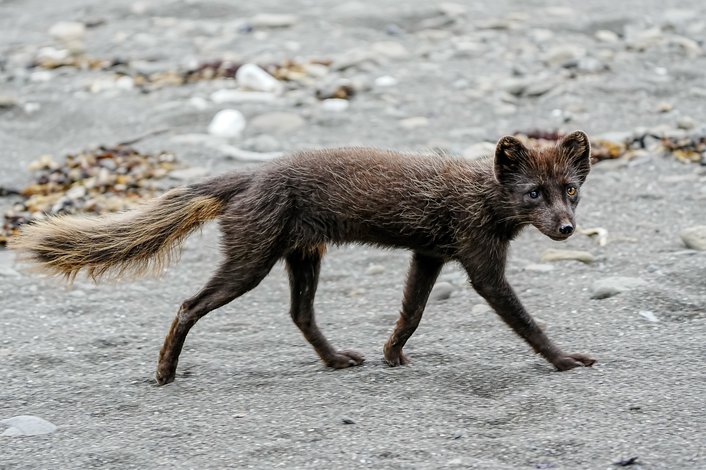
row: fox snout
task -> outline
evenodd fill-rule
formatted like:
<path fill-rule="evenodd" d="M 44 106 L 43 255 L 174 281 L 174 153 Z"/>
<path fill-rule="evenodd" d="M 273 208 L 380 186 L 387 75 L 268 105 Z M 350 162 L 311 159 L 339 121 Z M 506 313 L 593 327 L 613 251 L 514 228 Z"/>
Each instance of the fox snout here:
<path fill-rule="evenodd" d="M 559 227 L 558 232 L 563 235 L 568 236 L 572 234 L 574 230 L 574 226 L 573 223 L 562 223 Z"/>
<path fill-rule="evenodd" d="M 558 241 L 567 239 L 572 235 L 575 230 L 575 224 L 573 218 L 566 217 L 562 217 L 552 223 L 541 226 L 544 224 L 536 224 L 537 228 L 546 235 L 553 239 Z"/>

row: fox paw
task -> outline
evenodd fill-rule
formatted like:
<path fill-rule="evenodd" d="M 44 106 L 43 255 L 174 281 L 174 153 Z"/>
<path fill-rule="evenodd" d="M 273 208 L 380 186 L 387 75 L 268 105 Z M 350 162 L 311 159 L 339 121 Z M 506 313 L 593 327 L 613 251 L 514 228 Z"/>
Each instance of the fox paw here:
<path fill-rule="evenodd" d="M 325 359 L 326 366 L 338 369 L 346 368 L 359 365 L 363 363 L 365 359 L 363 355 L 355 351 L 348 350 L 337 351 L 333 356 Z"/>
<path fill-rule="evenodd" d="M 175 377 L 175 370 L 173 369 L 158 367 L 155 378 L 159 386 L 165 385 L 174 381 Z"/>
<path fill-rule="evenodd" d="M 409 364 L 409 360 L 405 354 L 400 351 L 398 352 L 388 351 L 384 351 L 384 359 L 387 364 L 392 367 Z"/>
<path fill-rule="evenodd" d="M 589 367 L 593 365 L 596 361 L 596 360 L 586 355 L 578 353 L 572 354 L 567 354 L 560 356 L 552 362 L 558 371 L 564 371 L 572 369 L 578 367 Z"/>

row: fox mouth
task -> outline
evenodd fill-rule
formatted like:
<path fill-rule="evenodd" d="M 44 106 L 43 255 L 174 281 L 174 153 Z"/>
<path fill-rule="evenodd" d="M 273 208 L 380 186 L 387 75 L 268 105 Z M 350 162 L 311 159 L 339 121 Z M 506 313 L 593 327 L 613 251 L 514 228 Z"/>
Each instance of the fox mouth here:
<path fill-rule="evenodd" d="M 555 241 L 563 241 L 569 238 L 572 234 L 551 234 L 553 235 L 546 234 L 548 237 Z"/>

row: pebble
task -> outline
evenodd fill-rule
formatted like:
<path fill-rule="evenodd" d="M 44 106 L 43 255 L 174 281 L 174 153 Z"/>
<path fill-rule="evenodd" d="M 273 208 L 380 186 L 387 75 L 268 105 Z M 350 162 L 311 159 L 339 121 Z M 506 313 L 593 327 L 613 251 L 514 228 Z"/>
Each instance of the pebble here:
<path fill-rule="evenodd" d="M 598 41 L 606 43 L 617 43 L 620 39 L 619 35 L 612 31 L 608 30 L 599 30 L 594 33 L 594 36 Z"/>
<path fill-rule="evenodd" d="M 483 303 L 484 304 L 478 304 L 474 305 L 471 309 L 471 313 L 474 314 L 484 314 L 490 312 L 491 312 L 492 308 L 488 305 Z"/>
<path fill-rule="evenodd" d="M 246 126 L 246 120 L 241 112 L 233 109 L 225 109 L 218 112 L 213 118 L 208 127 L 208 133 L 216 137 L 231 138 L 236 138 L 241 135 Z"/>
<path fill-rule="evenodd" d="M 702 251 L 706 251 L 706 225 L 699 226 L 695 226 L 684 229 L 680 232 L 680 236 L 684 244 L 690 249 Z"/>
<path fill-rule="evenodd" d="M 696 125 L 696 121 L 692 118 L 689 116 L 683 116 L 677 120 L 677 128 L 685 130 L 689 130 L 693 129 Z"/>
<path fill-rule="evenodd" d="M 9 426 L 2 434 L 2 436 L 14 437 L 21 436 L 31 436 L 49 434 L 55 432 L 57 428 L 57 426 L 50 422 L 39 417 L 28 415 L 20 415 L 0 421 L 0 423 Z"/>
<path fill-rule="evenodd" d="M 305 122 L 303 118 L 296 113 L 286 112 L 272 112 L 259 115 L 252 119 L 251 126 L 255 131 L 266 133 L 286 133 L 294 131 L 304 126 Z"/>
<path fill-rule="evenodd" d="M 241 89 L 263 92 L 268 92 L 278 94 L 282 92 L 284 87 L 281 82 L 256 64 L 248 63 L 239 67 L 235 75 L 236 82 Z"/>
<path fill-rule="evenodd" d="M 53 24 L 49 30 L 49 34 L 56 39 L 63 42 L 70 42 L 80 40 L 85 36 L 86 28 L 83 23 L 63 21 Z"/>
<path fill-rule="evenodd" d="M 433 301 L 442 301 L 447 299 L 451 297 L 452 293 L 456 290 L 455 286 L 447 282 L 437 282 L 433 288 L 430 295 L 430 299 Z"/>
<path fill-rule="evenodd" d="M 385 271 L 385 267 L 383 265 L 377 264 L 370 264 L 366 270 L 366 274 L 371 275 L 377 275 L 381 274 Z"/>
<path fill-rule="evenodd" d="M 582 262 L 588 264 L 595 261 L 595 257 L 590 253 L 585 251 L 574 250 L 546 249 L 541 258 L 542 261 L 560 261 L 573 260 Z"/>
<path fill-rule="evenodd" d="M 666 113 L 672 111 L 673 107 L 674 106 L 670 103 L 666 102 L 659 102 L 656 108 L 657 112 L 662 113 Z"/>
<path fill-rule="evenodd" d="M 395 86 L 398 84 L 398 80 L 392 76 L 386 75 L 385 76 L 381 76 L 375 79 L 374 83 L 376 87 L 390 87 Z"/>
<path fill-rule="evenodd" d="M 651 322 L 659 322 L 659 320 L 655 314 L 651 311 L 645 310 L 641 310 L 637 313 L 647 320 Z"/>
<path fill-rule="evenodd" d="M 321 102 L 321 106 L 325 111 L 334 112 L 340 112 L 344 111 L 348 109 L 350 105 L 349 101 L 345 99 L 335 98 L 329 98 L 331 99 L 326 99 Z"/>
<path fill-rule="evenodd" d="M 647 284 L 642 278 L 623 277 L 608 277 L 594 282 L 591 289 L 591 299 L 602 299 L 609 298 L 624 292 L 646 286 Z"/>
<path fill-rule="evenodd" d="M 348 417 L 342 417 L 341 419 L 344 425 L 345 424 L 349 424 L 347 425 L 356 424 L 356 422 L 352 419 Z"/>
<path fill-rule="evenodd" d="M 423 127 L 427 127 L 429 124 L 429 119 L 423 116 L 415 116 L 417 117 L 412 117 L 400 120 L 399 123 L 400 127 L 407 129 L 414 129 Z"/>
<path fill-rule="evenodd" d="M 298 19 L 297 15 L 285 14 L 271 14 L 261 13 L 250 18 L 249 23 L 256 28 L 283 28 L 292 26 L 297 23 Z"/>
<path fill-rule="evenodd" d="M 0 110 L 5 109 L 10 109 L 14 107 L 18 106 L 19 103 L 18 100 L 11 96 L 7 95 L 0 95 Z"/>
<path fill-rule="evenodd" d="M 270 92 L 256 91 L 247 91 L 228 89 L 214 91 L 210 96 L 212 102 L 220 104 L 227 103 L 245 103 L 252 102 L 267 103 L 275 101 L 277 97 L 274 93 Z"/>
<path fill-rule="evenodd" d="M 542 56 L 542 60 L 549 65 L 563 65 L 571 61 L 576 61 L 586 55 L 586 49 L 580 46 L 569 44 L 557 46 L 550 49 Z"/>

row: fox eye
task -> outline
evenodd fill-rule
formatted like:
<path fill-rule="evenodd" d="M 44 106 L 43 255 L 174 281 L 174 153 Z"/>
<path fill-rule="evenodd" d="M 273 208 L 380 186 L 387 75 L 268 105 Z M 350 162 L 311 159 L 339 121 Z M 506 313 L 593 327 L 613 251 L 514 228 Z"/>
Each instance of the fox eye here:
<path fill-rule="evenodd" d="M 533 190 L 528 193 L 529 197 L 533 199 L 537 199 L 539 197 L 539 193 L 537 190 Z"/>
<path fill-rule="evenodd" d="M 571 186 L 569 187 L 568 187 L 566 191 L 568 195 L 568 196 L 572 197 L 576 195 L 577 194 L 577 190 L 575 187 Z"/>

